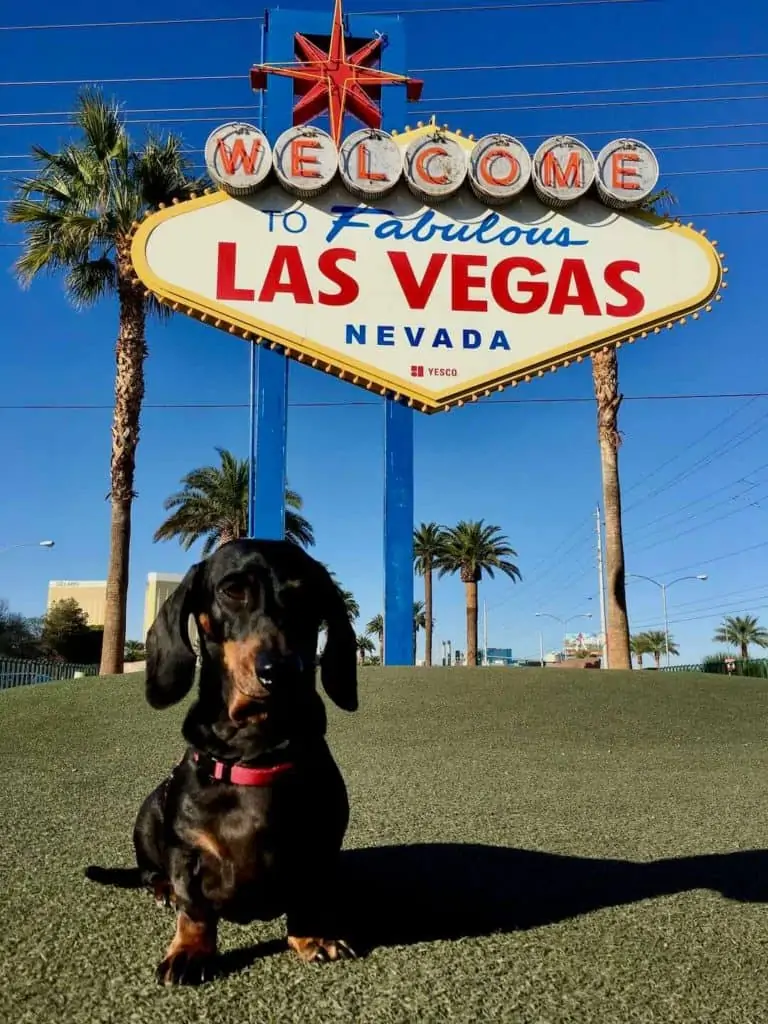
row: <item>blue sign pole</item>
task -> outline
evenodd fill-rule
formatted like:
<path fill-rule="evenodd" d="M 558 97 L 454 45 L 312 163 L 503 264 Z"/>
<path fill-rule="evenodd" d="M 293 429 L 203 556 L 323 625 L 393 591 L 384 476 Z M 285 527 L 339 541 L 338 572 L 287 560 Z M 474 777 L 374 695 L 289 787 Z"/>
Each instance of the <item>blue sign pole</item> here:
<path fill-rule="evenodd" d="M 413 410 L 386 398 L 384 405 L 385 457 L 384 501 L 384 663 L 388 665 L 411 665 L 413 661 Z M 260 347 L 254 353 L 252 373 L 254 455 L 250 506 L 254 511 L 249 522 L 250 534 L 265 537 L 283 536 L 287 406 L 287 361 L 283 355 Z M 265 13 L 265 35 L 269 42 L 268 56 L 262 55 L 262 63 L 290 65 L 295 61 L 294 36 L 297 31 L 309 36 L 329 37 L 332 11 L 330 2 L 325 12 L 272 9 Z M 344 18 L 350 36 L 365 40 L 384 35 L 383 63 L 387 71 L 406 74 L 405 32 L 402 21 L 398 17 L 353 15 Z M 268 86 L 268 118 L 261 124 L 271 141 L 292 122 L 293 82 L 288 78 L 273 76 Z M 384 128 L 400 130 L 405 127 L 407 99 L 403 86 L 380 89 Z"/>
<path fill-rule="evenodd" d="M 250 363 L 250 436 L 249 471 L 248 536 L 267 539 L 280 539 L 284 538 L 287 436 L 288 361 L 281 351 L 252 343 Z M 259 125 L 269 136 L 263 96 L 260 96 Z M 261 31 L 261 61 L 266 60 L 267 22 L 266 16 Z M 275 96 L 278 115 L 284 110 L 290 118 L 290 101 L 286 105 L 283 97 Z M 277 34 L 275 40 L 276 60 L 287 59 L 278 52 L 286 47 L 285 41 Z M 276 125 L 278 134 L 284 127 L 278 120 Z M 293 56 L 291 35 L 290 51 Z"/>

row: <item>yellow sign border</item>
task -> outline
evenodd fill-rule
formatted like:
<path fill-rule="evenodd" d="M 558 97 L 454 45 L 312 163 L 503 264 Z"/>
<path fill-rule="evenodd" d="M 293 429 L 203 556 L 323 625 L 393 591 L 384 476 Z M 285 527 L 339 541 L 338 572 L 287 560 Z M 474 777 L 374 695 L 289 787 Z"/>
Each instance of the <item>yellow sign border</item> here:
<path fill-rule="evenodd" d="M 621 345 L 685 322 L 688 315 L 697 316 L 702 307 L 709 312 L 712 299 L 719 300 L 725 269 L 715 246 L 691 225 L 686 226 L 642 211 L 614 211 L 618 216 L 635 218 L 686 236 L 704 250 L 710 262 L 711 272 L 707 287 L 694 297 L 659 311 L 651 318 L 639 317 L 622 324 L 620 329 L 599 332 L 545 353 L 537 360 L 520 362 L 506 367 L 503 372 L 476 378 L 463 384 L 460 389 L 448 388 L 438 393 L 421 391 L 409 380 L 385 373 L 265 322 L 239 314 L 226 305 L 174 286 L 156 276 L 146 260 L 146 247 L 152 233 L 162 222 L 194 210 L 237 200 L 223 191 L 209 190 L 206 194 L 150 213 L 135 228 L 131 242 L 131 261 L 138 279 L 157 300 L 171 309 L 258 344 L 265 343 L 271 348 L 282 347 L 287 357 L 416 408 L 425 413 L 444 411 L 505 389 L 583 359 L 598 350 Z M 467 150 L 474 148 L 474 140 L 433 123 L 395 135 L 399 145 L 407 144 L 411 139 L 437 130 L 454 139 Z"/>

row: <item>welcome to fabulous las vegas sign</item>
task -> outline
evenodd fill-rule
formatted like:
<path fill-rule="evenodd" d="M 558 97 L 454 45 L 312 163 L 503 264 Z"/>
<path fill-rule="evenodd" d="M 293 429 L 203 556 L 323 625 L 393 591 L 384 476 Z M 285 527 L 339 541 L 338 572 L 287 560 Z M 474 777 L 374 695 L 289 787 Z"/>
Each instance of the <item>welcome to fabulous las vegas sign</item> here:
<path fill-rule="evenodd" d="M 720 255 L 704 234 L 637 209 L 655 189 L 660 173 L 654 152 L 641 141 L 617 138 L 596 155 L 571 135 L 548 138 L 532 154 L 513 136 L 499 132 L 476 140 L 432 123 L 399 134 L 366 127 L 337 142 L 317 126 L 298 124 L 284 131 L 273 144 L 251 123 L 227 123 L 211 133 L 205 147 L 206 165 L 216 191 L 153 213 L 134 231 L 132 258 L 136 273 L 147 289 L 172 308 L 249 340 L 278 346 L 287 356 L 428 412 L 449 408 L 578 360 L 600 348 L 643 337 L 692 315 L 718 297 L 723 271 Z"/>

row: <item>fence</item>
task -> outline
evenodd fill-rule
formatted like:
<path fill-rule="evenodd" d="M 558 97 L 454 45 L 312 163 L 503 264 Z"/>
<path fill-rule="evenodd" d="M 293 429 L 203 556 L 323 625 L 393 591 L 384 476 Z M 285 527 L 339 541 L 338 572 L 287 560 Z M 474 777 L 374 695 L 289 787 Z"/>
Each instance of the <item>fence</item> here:
<path fill-rule="evenodd" d="M 78 673 L 88 676 L 94 676 L 98 674 L 98 665 L 85 665 L 51 661 L 0 658 L 0 690 L 21 686 L 60 680 L 71 679 Z"/>
<path fill-rule="evenodd" d="M 734 659 L 733 676 L 768 678 L 768 659 Z M 668 667 L 662 667 L 660 671 L 669 672 L 701 672 L 728 675 L 726 664 L 724 660 L 712 660 L 700 664 L 682 665 L 676 665 Z"/>

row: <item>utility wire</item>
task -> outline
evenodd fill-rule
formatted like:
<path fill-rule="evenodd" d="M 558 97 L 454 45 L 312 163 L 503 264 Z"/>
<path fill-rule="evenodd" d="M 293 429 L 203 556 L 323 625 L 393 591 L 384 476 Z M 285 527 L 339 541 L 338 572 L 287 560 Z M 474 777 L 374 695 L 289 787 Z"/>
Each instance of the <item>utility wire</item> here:
<path fill-rule="evenodd" d="M 549 2 L 540 2 L 509 4 L 495 4 L 430 8 L 385 9 L 373 11 L 348 11 L 351 16 L 423 15 L 486 12 L 554 8 L 608 6 L 627 6 L 657 2 L 659 0 L 549 0 Z M 264 20 L 263 16 L 214 16 L 198 18 L 180 18 L 95 22 L 13 25 L 0 26 L 0 32 L 58 31 L 108 28 L 159 27 L 182 25 L 209 25 L 213 24 L 253 22 L 259 23 Z"/>
<path fill-rule="evenodd" d="M 432 68 L 412 68 L 410 74 L 466 73 L 475 71 L 548 70 L 556 68 L 584 68 L 692 62 L 758 60 L 768 59 L 768 53 L 711 54 L 658 57 L 596 59 L 581 61 L 573 61 L 436 67 Z M 177 82 L 242 80 L 247 77 L 243 72 L 236 74 L 167 76 L 130 76 L 111 78 L 96 76 L 74 79 L 22 80 L 0 81 L 0 87 L 20 88 L 38 86 L 48 87 L 53 86 L 84 85 L 96 81 L 103 84 L 154 84 L 164 82 Z M 297 65 L 305 62 L 281 62 L 281 68 Z"/>
<path fill-rule="evenodd" d="M 484 108 L 466 107 L 446 109 L 436 107 L 433 112 L 443 114 L 477 112 L 522 112 L 560 110 L 623 108 L 631 106 L 647 106 L 660 107 L 679 104 L 729 102 L 763 101 L 768 99 L 768 94 L 756 94 L 729 96 L 705 96 L 657 98 L 637 100 L 602 101 L 566 104 L 561 103 L 500 106 L 496 105 Z M 142 108 L 126 107 L 123 112 L 129 114 L 198 113 L 205 111 L 219 111 L 232 113 L 253 110 L 253 104 L 244 104 Z M 48 110 L 0 113 L 0 119 L 46 117 L 75 117 L 76 110 Z M 430 110 L 437 102 L 447 102 L 451 99 L 442 100 L 433 99 L 419 102 L 428 103 Z M 453 97 L 454 102 L 469 102 L 472 97 Z M 768 85 L 768 81 L 754 85 Z M 502 97 L 488 97 L 494 99 Z"/>
<path fill-rule="evenodd" d="M 768 398 L 768 391 L 744 393 L 714 393 L 624 396 L 624 402 L 669 401 Z M 0 404 L 0 411 L 88 411 L 113 410 L 113 404 L 69 403 L 19 403 L 15 404 Z M 595 403 L 594 397 L 570 397 L 521 399 L 503 397 L 465 406 L 465 410 L 475 408 L 487 409 L 495 405 L 522 405 Z M 209 411 L 247 409 L 249 403 L 162 402 L 158 403 L 144 402 L 141 409 L 168 410 L 196 410 Z M 295 407 L 357 407 L 364 406 L 380 408 L 384 401 L 358 400 L 332 401 L 288 402 Z"/>

